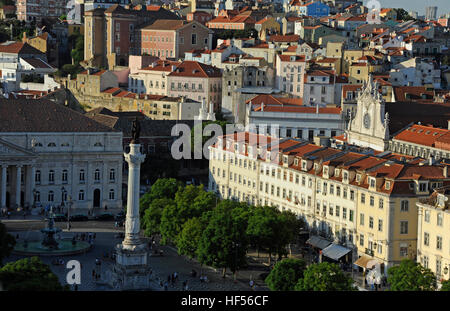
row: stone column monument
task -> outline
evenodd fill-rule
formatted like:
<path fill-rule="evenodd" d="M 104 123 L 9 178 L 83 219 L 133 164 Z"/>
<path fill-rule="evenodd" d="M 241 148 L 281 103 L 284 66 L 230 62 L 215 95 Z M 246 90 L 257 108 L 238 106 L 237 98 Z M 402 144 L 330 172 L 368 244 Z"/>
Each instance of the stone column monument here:
<path fill-rule="evenodd" d="M 139 234 L 140 230 L 139 207 L 140 173 L 141 163 L 145 160 L 145 155 L 141 154 L 139 140 L 140 126 L 137 118 L 133 121 L 132 134 L 132 140 L 130 144 L 130 152 L 124 155 L 129 167 L 128 185 L 127 208 L 125 227 L 125 237 L 122 243 L 116 246 L 116 262 L 114 266 L 110 280 L 110 285 L 117 289 L 126 290 L 146 289 L 149 288 L 149 275 L 148 257 L 149 253 L 147 245 L 140 238 Z"/>

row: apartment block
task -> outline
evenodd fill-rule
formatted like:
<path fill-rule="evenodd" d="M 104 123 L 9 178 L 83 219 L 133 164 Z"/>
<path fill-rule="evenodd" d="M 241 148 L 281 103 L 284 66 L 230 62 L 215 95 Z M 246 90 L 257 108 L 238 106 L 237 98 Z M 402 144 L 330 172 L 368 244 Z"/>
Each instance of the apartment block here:
<path fill-rule="evenodd" d="M 314 145 L 299 139 L 282 139 L 246 132 L 242 132 L 219 137 L 215 145 L 210 148 L 210 161 L 209 190 L 218 192 L 223 198 L 246 202 L 253 205 L 271 205 L 283 210 L 289 210 L 305 220 L 313 236 L 344 247 L 352 254 L 352 261 L 373 260 L 380 264 L 382 273 L 387 273 L 387 268 L 399 263 L 406 258 L 415 260 L 417 255 L 417 231 L 418 215 L 416 204 L 420 199 L 428 197 L 433 189 L 450 184 L 447 168 L 441 165 L 428 165 L 423 163 L 399 161 L 400 157 L 389 152 L 374 156 Z"/>

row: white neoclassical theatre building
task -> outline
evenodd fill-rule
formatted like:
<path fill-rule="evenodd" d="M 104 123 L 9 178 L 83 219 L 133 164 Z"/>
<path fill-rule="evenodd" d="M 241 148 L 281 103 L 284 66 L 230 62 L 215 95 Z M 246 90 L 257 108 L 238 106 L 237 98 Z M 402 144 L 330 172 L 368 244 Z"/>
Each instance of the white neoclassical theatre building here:
<path fill-rule="evenodd" d="M 10 208 L 35 206 L 61 206 L 63 202 L 66 208 L 71 205 L 70 214 L 94 215 L 105 211 L 105 205 L 108 212 L 114 212 L 122 208 L 122 167 L 123 163 L 122 132 L 116 131 L 64 106 L 46 100 L 0 99 L 0 206 Z"/>

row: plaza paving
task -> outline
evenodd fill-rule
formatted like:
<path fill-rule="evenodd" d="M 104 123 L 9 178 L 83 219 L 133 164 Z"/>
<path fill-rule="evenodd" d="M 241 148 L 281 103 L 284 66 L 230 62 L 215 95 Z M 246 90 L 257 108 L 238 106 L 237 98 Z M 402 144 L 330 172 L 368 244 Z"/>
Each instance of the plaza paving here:
<path fill-rule="evenodd" d="M 187 280 L 188 290 L 201 291 L 209 291 L 250 290 L 248 280 L 242 279 L 235 283 L 229 274 L 225 279 L 221 277 L 221 271 L 216 272 L 213 268 L 203 267 L 203 273 L 207 275 L 209 283 L 200 282 L 199 277 L 200 269 L 200 265 L 193 261 L 188 260 L 183 256 L 179 256 L 173 248 L 166 246 L 157 247 L 163 250 L 163 256 L 150 256 L 149 261 L 152 271 L 151 282 L 152 286 L 151 290 L 159 291 L 164 289 L 159 284 L 159 280 L 166 282 L 169 275 L 176 271 L 179 275 L 178 280 L 174 286 L 169 285 L 168 290 L 171 291 L 175 290 L 179 291 L 182 290 L 182 282 Z M 111 253 L 115 245 L 123 240 L 117 237 L 118 230 L 103 228 L 92 229 L 86 230 L 82 228 L 76 228 L 68 232 L 64 230 L 60 235 L 64 238 L 71 238 L 75 233 L 90 232 L 96 233 L 96 237 L 93 248 L 88 252 L 84 254 L 70 256 L 48 257 L 41 256 L 42 261 L 50 265 L 51 269 L 59 278 L 62 284 L 66 284 L 66 275 L 69 270 L 63 265 L 53 265 L 52 262 L 55 258 L 59 259 L 63 259 L 65 263 L 73 259 L 80 261 L 81 265 L 81 284 L 77 289 L 81 291 L 88 291 L 92 290 L 97 291 L 112 290 L 111 288 L 103 284 L 101 280 L 97 281 L 92 276 L 94 268 L 96 270 L 95 260 L 97 258 L 101 260 L 100 270 L 97 270 L 103 276 L 106 269 L 110 268 L 113 262 L 110 258 L 103 258 L 104 253 Z M 13 231 L 13 235 L 19 235 L 19 241 L 23 241 L 25 238 L 29 240 L 37 240 L 41 238 L 40 232 L 34 231 Z M 4 262 L 14 261 L 25 257 L 26 256 L 11 255 Z M 190 276 L 192 269 L 196 270 L 198 274 L 197 279 Z M 255 287 L 257 291 L 265 288 Z"/>

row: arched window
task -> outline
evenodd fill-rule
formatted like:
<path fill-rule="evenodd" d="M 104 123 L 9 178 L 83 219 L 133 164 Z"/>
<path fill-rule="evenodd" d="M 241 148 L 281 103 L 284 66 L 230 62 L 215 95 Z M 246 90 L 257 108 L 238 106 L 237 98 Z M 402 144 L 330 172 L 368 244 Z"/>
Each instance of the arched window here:
<path fill-rule="evenodd" d="M 110 171 L 109 178 L 111 182 L 114 182 L 115 180 L 115 169 L 110 169 Z"/>
<path fill-rule="evenodd" d="M 48 145 L 48 147 L 56 147 L 56 143 L 52 142 L 51 141 Z"/>
<path fill-rule="evenodd" d="M 52 184 L 54 183 L 54 170 L 50 170 L 49 173 L 49 183 Z"/>
<path fill-rule="evenodd" d="M 96 147 L 100 147 L 103 146 L 101 142 L 97 142 L 93 145 Z"/>
<path fill-rule="evenodd" d="M 114 189 L 110 189 L 109 194 L 109 199 L 111 200 L 115 200 L 115 193 Z"/>
<path fill-rule="evenodd" d="M 100 181 L 100 170 L 98 169 L 96 169 L 94 175 L 94 179 L 96 182 Z"/>
<path fill-rule="evenodd" d="M 84 190 L 80 190 L 79 193 L 78 199 L 81 201 L 83 201 L 85 198 L 84 199 L 85 195 Z"/>
<path fill-rule="evenodd" d="M 84 169 L 81 169 L 79 174 L 79 178 L 80 182 L 84 183 L 85 179 L 85 173 Z"/>
<path fill-rule="evenodd" d="M 54 193 L 53 191 L 49 191 L 48 196 L 48 200 L 49 202 L 53 202 L 54 200 Z"/>

